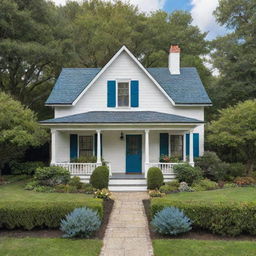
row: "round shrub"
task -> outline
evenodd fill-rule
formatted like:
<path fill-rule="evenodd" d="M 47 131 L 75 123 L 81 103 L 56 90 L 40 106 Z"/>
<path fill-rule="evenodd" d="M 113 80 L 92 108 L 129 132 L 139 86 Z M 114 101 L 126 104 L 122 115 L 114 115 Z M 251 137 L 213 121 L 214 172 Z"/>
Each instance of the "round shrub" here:
<path fill-rule="evenodd" d="M 159 189 L 163 184 L 163 176 L 162 172 L 159 168 L 155 167 L 150 167 L 147 174 L 147 188 L 152 190 L 157 189 Z"/>
<path fill-rule="evenodd" d="M 66 184 L 69 182 L 70 178 L 70 174 L 68 170 L 64 168 L 56 166 L 51 166 L 49 167 L 37 168 L 35 173 L 34 178 L 40 185 L 49 186 L 55 186 L 59 184 Z"/>
<path fill-rule="evenodd" d="M 202 170 L 198 167 L 194 167 L 188 164 L 179 164 L 174 166 L 174 173 L 176 174 L 176 178 L 181 182 L 185 182 L 189 184 L 187 185 L 190 185 L 195 181 L 202 179 Z"/>
<path fill-rule="evenodd" d="M 99 189 L 108 188 L 109 178 L 109 171 L 107 167 L 105 166 L 100 166 L 96 168 L 95 169 L 92 174 L 90 178 L 90 183 L 94 188 Z"/>
<path fill-rule="evenodd" d="M 178 190 L 181 192 L 194 192 L 194 190 L 189 186 L 188 185 L 186 182 L 180 182 L 180 184 Z"/>
<path fill-rule="evenodd" d="M 161 234 L 166 235 L 176 235 L 182 233 L 188 232 L 191 228 L 191 221 L 188 217 L 184 215 L 183 211 L 182 211 L 175 207 L 167 207 L 155 214 L 155 215 L 151 223 L 155 231 Z"/>
<path fill-rule="evenodd" d="M 61 220 L 60 230 L 64 232 L 65 233 L 63 237 L 69 237 L 67 238 L 78 237 L 87 238 L 91 237 L 93 233 L 99 229 L 101 224 L 101 220 L 96 212 L 86 207 L 82 207 L 84 208 L 77 208 L 67 215 L 65 219 Z"/>

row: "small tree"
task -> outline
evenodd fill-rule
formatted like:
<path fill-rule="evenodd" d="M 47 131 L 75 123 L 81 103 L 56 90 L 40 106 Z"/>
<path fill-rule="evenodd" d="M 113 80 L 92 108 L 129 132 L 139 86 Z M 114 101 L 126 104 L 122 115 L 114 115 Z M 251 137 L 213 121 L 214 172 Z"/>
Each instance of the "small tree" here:
<path fill-rule="evenodd" d="M 22 156 L 27 148 L 30 146 L 38 146 L 44 143 L 47 137 L 46 131 L 39 127 L 34 112 L 27 108 L 23 106 L 20 102 L 13 99 L 8 95 L 0 91 L 0 174 L 1 176 L 1 171 L 4 165 L 5 164 L 12 160 Z"/>
<path fill-rule="evenodd" d="M 208 134 L 207 139 L 210 144 L 221 147 L 226 147 L 230 149 L 234 149 L 239 152 L 241 157 L 247 164 L 247 169 L 248 173 L 252 171 L 256 162 L 256 100 L 247 100 L 246 102 L 240 103 L 233 107 L 229 107 L 220 111 L 220 116 L 218 120 L 211 122 L 207 129 Z"/>

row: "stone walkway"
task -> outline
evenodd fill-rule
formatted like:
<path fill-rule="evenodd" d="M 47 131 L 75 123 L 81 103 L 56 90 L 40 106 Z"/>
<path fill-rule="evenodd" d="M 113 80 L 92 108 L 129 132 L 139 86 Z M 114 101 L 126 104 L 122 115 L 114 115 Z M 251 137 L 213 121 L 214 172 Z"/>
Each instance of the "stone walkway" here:
<path fill-rule="evenodd" d="M 115 199 L 114 205 L 107 228 L 103 242 L 104 244 L 100 256 L 153 256 L 153 251 L 148 228 L 148 224 L 142 200 L 148 198 L 148 194 L 145 192 L 119 192 L 117 193 L 113 193 L 114 201 Z"/>

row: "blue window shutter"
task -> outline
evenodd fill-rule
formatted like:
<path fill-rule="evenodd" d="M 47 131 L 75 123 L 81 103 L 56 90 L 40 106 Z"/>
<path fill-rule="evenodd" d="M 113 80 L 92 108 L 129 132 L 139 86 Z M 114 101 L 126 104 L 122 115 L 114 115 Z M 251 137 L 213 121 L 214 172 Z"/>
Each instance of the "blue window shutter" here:
<path fill-rule="evenodd" d="M 193 153 L 194 157 L 199 157 L 199 133 L 193 133 Z M 188 157 L 189 153 L 190 143 L 189 137 L 190 139 L 190 135 L 188 134 L 186 134 L 186 154 Z"/>
<path fill-rule="evenodd" d="M 169 134 L 167 133 L 160 133 L 160 158 L 163 155 L 169 155 Z"/>
<path fill-rule="evenodd" d="M 194 157 L 199 157 L 199 133 L 194 133 L 193 136 L 193 151 Z"/>
<path fill-rule="evenodd" d="M 97 134 L 95 134 L 94 137 L 94 153 L 96 157 L 97 155 Z M 101 155 L 102 157 L 102 153 L 103 149 L 102 151 L 103 146 L 102 133 L 101 135 Z"/>
<path fill-rule="evenodd" d="M 137 80 L 132 80 L 131 83 L 131 107 L 139 107 L 139 81 Z"/>
<path fill-rule="evenodd" d="M 190 134 L 186 134 L 186 156 L 190 155 L 189 154 L 190 142 Z"/>
<path fill-rule="evenodd" d="M 116 81 L 112 80 L 108 81 L 107 82 L 107 106 L 110 107 L 116 107 Z"/>
<path fill-rule="evenodd" d="M 78 154 L 77 155 L 78 143 L 77 134 L 70 134 L 70 160 L 76 158 L 77 158 Z"/>

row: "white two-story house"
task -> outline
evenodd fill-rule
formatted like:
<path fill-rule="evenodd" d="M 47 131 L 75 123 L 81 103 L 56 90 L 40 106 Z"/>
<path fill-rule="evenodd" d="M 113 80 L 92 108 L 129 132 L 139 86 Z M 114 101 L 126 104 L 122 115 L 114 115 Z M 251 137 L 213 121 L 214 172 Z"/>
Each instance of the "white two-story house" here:
<path fill-rule="evenodd" d="M 50 127 L 52 136 L 51 153 L 51 164 L 63 166 L 69 169 L 72 175 L 80 175 L 86 182 L 94 168 L 102 163 L 102 159 L 107 162 L 112 174 L 110 185 L 110 190 L 146 190 L 145 178 L 148 168 L 152 166 L 158 166 L 163 172 L 166 180 L 173 178 L 172 168 L 175 163 L 164 163 L 159 159 L 163 156 L 174 156 L 182 161 L 187 161 L 193 166 L 194 158 L 204 153 L 204 108 L 211 105 L 211 101 L 208 96 L 201 81 L 196 69 L 192 67 L 180 68 L 180 49 L 177 45 L 170 48 L 168 68 L 145 68 L 124 45 L 109 61 L 103 68 L 64 68 L 61 73 L 45 105 L 54 107 L 54 118 L 40 122 L 43 126 Z M 72 163 L 72 160 L 84 156 L 95 156 L 96 163 Z"/>

